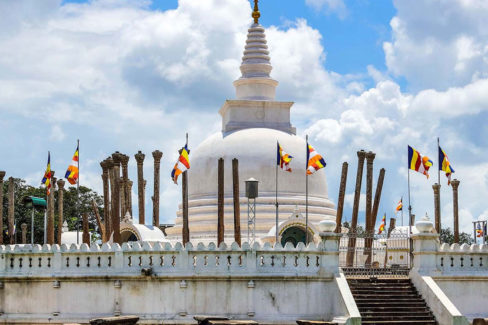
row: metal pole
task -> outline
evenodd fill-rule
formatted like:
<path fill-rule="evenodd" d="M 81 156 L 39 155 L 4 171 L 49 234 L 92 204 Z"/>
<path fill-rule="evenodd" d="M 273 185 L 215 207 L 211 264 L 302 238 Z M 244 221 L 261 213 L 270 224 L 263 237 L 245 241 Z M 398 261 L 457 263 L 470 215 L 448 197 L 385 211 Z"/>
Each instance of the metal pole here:
<path fill-rule="evenodd" d="M 411 234 L 412 228 L 412 223 L 411 212 L 412 210 L 410 198 L 410 169 L 408 169 L 408 200 L 409 208 L 408 206 L 409 212 L 409 234 Z"/>
<path fill-rule="evenodd" d="M 404 226 L 404 222 L 403 219 L 404 221 L 403 210 L 404 210 L 403 207 L 403 197 L 401 197 L 402 207 L 401 212 L 402 224 L 400 225 Z"/>
<path fill-rule="evenodd" d="M 247 204 L 248 208 L 247 211 L 248 219 L 247 224 L 248 222 L 247 229 L 247 240 L 249 244 L 250 242 L 250 200 L 248 196 L 248 206 Z"/>
<path fill-rule="evenodd" d="M 309 240 L 308 235 L 308 177 L 307 173 L 308 167 L 308 135 L 306 135 L 306 161 L 305 177 L 306 179 L 306 230 L 305 228 L 306 235 L 306 239 L 305 244 L 307 245 Z"/>
<path fill-rule="evenodd" d="M 80 229 L 79 228 L 80 224 L 79 207 L 79 200 L 80 174 L 80 160 L 79 143 L 79 139 L 77 139 L 78 160 L 77 165 L 78 163 L 78 170 L 77 189 L 77 200 L 76 204 L 77 222 L 77 244 L 79 244 L 79 233 Z"/>
<path fill-rule="evenodd" d="M 275 206 L 276 210 L 275 231 L 275 246 L 278 242 L 278 229 L 279 215 L 278 192 L 278 167 L 279 161 L 277 161 L 276 168 L 275 178 L 276 182 L 275 191 Z"/>
<path fill-rule="evenodd" d="M 438 136 L 437 140 L 438 150 L 438 161 L 439 159 L 438 164 L 438 182 L 439 186 L 441 184 L 440 181 L 440 172 L 442 165 L 442 163 L 439 158 L 440 145 L 440 141 Z"/>
<path fill-rule="evenodd" d="M 34 207 L 32 208 L 31 221 L 31 245 L 33 245 L 34 239 Z"/>
<path fill-rule="evenodd" d="M 45 210 L 44 217 L 44 244 L 48 243 L 47 242 L 47 211 L 49 207 L 49 203 L 47 203 L 47 206 Z"/>

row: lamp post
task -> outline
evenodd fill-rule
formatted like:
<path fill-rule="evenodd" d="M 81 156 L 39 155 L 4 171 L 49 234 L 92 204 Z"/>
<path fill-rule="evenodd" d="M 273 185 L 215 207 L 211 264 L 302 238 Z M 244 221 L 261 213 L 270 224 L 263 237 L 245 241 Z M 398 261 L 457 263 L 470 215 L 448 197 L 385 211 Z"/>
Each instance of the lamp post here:
<path fill-rule="evenodd" d="M 34 244 L 34 215 L 35 209 L 39 209 L 39 210 L 43 209 L 45 210 L 47 206 L 47 201 L 44 199 L 36 197 L 30 196 L 26 196 L 28 197 L 24 197 L 23 201 L 26 208 L 30 208 L 32 209 L 31 214 L 31 244 Z"/>
<path fill-rule="evenodd" d="M 253 244 L 255 241 L 255 235 L 256 213 L 256 199 L 258 196 L 258 185 L 259 181 L 253 178 L 251 178 L 245 181 L 246 192 L 246 196 L 248 199 L 248 240 L 249 244 Z"/>

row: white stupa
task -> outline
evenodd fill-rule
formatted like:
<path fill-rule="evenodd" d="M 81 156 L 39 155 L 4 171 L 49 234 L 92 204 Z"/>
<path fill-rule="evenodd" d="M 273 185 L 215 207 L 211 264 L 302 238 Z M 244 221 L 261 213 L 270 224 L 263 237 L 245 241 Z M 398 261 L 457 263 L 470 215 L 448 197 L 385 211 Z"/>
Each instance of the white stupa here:
<path fill-rule="evenodd" d="M 203 242 L 216 241 L 217 233 L 217 162 L 220 157 L 225 159 L 225 241 L 230 244 L 233 240 L 232 158 L 237 158 L 239 162 L 242 240 L 247 241 L 247 198 L 245 198 L 245 180 L 253 177 L 259 181 L 259 196 L 256 202 L 256 239 L 262 241 L 275 241 L 267 234 L 275 225 L 275 172 L 278 141 L 286 152 L 294 157 L 291 163 L 292 173 L 286 172 L 280 169 L 278 173 L 278 195 L 280 224 L 279 229 L 280 237 L 292 232 L 297 236 L 304 235 L 305 226 L 301 218 L 294 222 L 282 222 L 294 217 L 298 211 L 305 216 L 305 187 L 306 141 L 296 135 L 296 130 L 290 122 L 290 112 L 293 102 L 275 101 L 275 95 L 278 82 L 269 76 L 272 69 L 264 28 L 258 23 L 259 13 L 256 7 L 253 15 L 255 22 L 249 29 L 244 54 L 240 68 L 242 76 L 234 82 L 236 93 L 236 99 L 226 100 L 219 112 L 222 119 L 222 130 L 206 139 L 190 153 L 191 168 L 188 175 L 189 193 L 189 218 L 190 238 L 192 242 Z M 317 236 L 316 226 L 323 219 L 335 219 L 336 212 L 333 204 L 329 199 L 325 171 L 321 169 L 309 177 L 308 184 L 309 191 L 308 204 L 310 235 Z M 168 239 L 180 239 L 182 231 L 181 204 L 173 228 L 167 229 Z"/>

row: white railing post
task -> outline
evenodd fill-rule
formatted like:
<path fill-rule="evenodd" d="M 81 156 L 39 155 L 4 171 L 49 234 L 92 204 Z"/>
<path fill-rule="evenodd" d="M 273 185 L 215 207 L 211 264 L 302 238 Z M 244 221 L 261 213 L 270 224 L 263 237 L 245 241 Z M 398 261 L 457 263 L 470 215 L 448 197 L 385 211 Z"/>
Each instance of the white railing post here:
<path fill-rule="evenodd" d="M 322 255 L 321 262 L 321 267 L 335 274 L 339 274 L 339 242 L 342 234 L 334 232 L 336 226 L 336 222 L 332 220 L 324 220 L 319 223 L 320 236 L 322 240 L 322 251 L 326 253 Z"/>
<path fill-rule="evenodd" d="M 416 234 L 412 235 L 413 245 L 413 269 L 417 271 L 420 274 L 429 274 L 434 271 L 437 271 L 437 256 L 439 249 L 439 234 L 433 232 L 434 226 L 427 216 L 416 222 L 415 226 L 420 231 Z"/>

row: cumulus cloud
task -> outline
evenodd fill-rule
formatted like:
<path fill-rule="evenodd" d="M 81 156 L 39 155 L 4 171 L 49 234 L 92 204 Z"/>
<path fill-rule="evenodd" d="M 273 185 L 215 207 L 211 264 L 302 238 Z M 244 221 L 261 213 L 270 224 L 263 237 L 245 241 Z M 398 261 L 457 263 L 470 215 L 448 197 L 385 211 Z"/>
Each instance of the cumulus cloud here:
<path fill-rule="evenodd" d="M 488 2 L 481 0 L 470 1 L 456 0 L 447 2 L 442 0 L 428 1 L 417 1 L 414 7 L 409 0 L 394 0 L 397 14 L 390 22 L 394 39 L 390 42 L 385 42 L 383 46 L 385 52 L 388 69 L 397 76 L 403 76 L 408 80 L 410 89 L 419 90 L 425 88 L 432 88 L 438 90 L 465 85 L 475 80 L 488 77 L 488 33 L 486 33 L 486 18 L 488 14 Z"/>
<path fill-rule="evenodd" d="M 318 11 L 322 11 L 328 13 L 333 13 L 338 14 L 339 18 L 344 19 L 347 15 L 347 9 L 344 0 L 305 0 L 305 3 L 313 8 Z"/>

